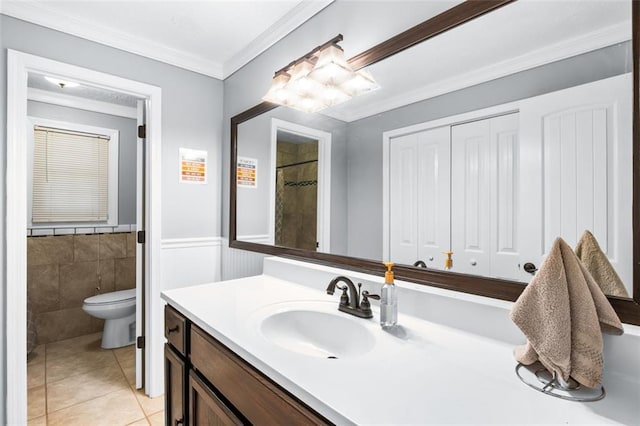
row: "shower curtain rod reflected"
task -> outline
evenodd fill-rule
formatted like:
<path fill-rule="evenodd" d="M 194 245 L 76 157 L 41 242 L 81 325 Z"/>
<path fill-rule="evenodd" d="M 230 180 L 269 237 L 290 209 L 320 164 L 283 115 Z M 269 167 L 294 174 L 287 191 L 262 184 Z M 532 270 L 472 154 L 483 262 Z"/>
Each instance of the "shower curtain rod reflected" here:
<path fill-rule="evenodd" d="M 294 163 L 286 165 L 281 166 L 277 166 L 276 169 L 280 169 L 302 165 L 311 163 L 316 162 L 318 162 L 317 158 L 316 160 L 310 160 L 297 163 Z"/>

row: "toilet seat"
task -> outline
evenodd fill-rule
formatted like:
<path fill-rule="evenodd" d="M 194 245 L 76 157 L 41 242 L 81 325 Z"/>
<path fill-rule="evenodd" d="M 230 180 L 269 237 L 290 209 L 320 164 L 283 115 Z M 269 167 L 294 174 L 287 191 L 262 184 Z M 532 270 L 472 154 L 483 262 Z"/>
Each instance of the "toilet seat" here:
<path fill-rule="evenodd" d="M 85 305 L 108 305 L 131 301 L 135 302 L 136 294 L 136 289 L 130 289 L 128 290 L 124 290 L 106 293 L 90 297 L 84 300 Z"/>

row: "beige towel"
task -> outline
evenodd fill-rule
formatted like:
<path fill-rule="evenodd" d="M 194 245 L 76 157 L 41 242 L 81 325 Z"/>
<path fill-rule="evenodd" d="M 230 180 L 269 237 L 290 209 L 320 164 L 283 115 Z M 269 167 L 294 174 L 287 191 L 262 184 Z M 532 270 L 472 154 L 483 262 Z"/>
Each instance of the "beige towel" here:
<path fill-rule="evenodd" d="M 577 256 L 602 290 L 604 294 L 621 297 L 629 297 L 628 293 L 622 281 L 604 253 L 601 249 L 597 241 L 590 231 L 585 230 L 575 249 L 575 252 Z"/>
<path fill-rule="evenodd" d="M 603 361 L 602 356 L 603 344 L 601 330 L 613 334 L 622 334 L 623 330 L 619 319 L 603 293 L 567 243 L 559 237 L 554 243 L 549 254 L 534 277 L 513 306 L 510 317 L 529 339 L 526 345 L 515 348 L 514 353 L 516 360 L 527 366 L 538 360 L 551 372 L 556 373 L 567 382 L 570 376 L 584 386 L 594 387 L 601 382 Z"/>

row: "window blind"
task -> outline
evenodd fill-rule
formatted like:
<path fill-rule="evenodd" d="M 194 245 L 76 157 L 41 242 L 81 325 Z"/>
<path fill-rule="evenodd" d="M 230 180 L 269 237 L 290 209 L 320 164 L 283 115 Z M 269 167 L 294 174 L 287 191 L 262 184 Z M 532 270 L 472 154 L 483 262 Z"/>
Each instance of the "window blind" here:
<path fill-rule="evenodd" d="M 96 222 L 108 220 L 108 196 L 109 136 L 97 135 L 44 127 L 34 126 L 33 196 L 32 205 L 32 223 L 70 222 Z"/>

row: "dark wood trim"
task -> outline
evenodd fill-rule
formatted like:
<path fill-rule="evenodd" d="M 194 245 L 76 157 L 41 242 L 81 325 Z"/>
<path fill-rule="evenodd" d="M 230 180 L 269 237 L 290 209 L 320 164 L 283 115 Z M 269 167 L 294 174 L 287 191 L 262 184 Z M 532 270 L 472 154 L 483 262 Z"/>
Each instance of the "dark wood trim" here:
<path fill-rule="evenodd" d="M 378 261 L 247 242 L 237 241 L 236 224 L 237 193 L 236 188 L 237 127 L 241 123 L 276 108 L 275 104 L 263 102 L 231 119 L 231 171 L 229 245 L 233 248 L 293 258 L 306 261 L 342 267 L 381 276 L 384 276 L 384 266 Z M 633 299 L 608 298 L 623 322 L 640 326 L 640 99 L 640 1 L 632 0 L 633 72 L 633 236 L 634 242 L 633 253 L 634 271 Z M 350 59 L 349 63 L 357 69 L 370 65 L 421 42 L 510 3 L 517 0 L 469 0 L 460 4 Z M 433 271 L 399 265 L 395 267 L 397 279 L 478 295 L 515 302 L 525 287 L 520 283 L 448 272 Z"/>
<path fill-rule="evenodd" d="M 453 7 L 440 14 L 417 25 L 351 58 L 348 63 L 356 70 L 369 66 L 446 31 L 510 3 L 516 0 L 470 0 Z"/>

